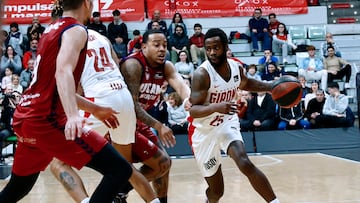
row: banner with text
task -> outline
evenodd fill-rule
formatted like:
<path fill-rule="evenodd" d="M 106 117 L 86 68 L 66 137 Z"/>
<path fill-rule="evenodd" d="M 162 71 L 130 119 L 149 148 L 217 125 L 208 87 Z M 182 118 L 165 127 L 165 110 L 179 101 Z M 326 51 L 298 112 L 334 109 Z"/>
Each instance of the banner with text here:
<path fill-rule="evenodd" d="M 181 13 L 183 18 L 196 18 L 219 17 L 251 16 L 252 16 L 255 8 L 261 8 L 264 16 L 270 13 L 276 13 L 277 15 L 294 14 L 302 14 L 308 12 L 307 4 L 307 0 L 286 0 L 288 1 L 280 0 L 147 0 L 148 14 L 149 18 L 151 18 L 154 10 L 161 10 L 161 18 L 172 18 L 174 13 L 177 12 Z"/>
<path fill-rule="evenodd" d="M 3 18 L 5 24 L 9 24 L 12 22 L 16 22 L 19 24 L 31 24 L 33 16 L 40 16 L 40 23 L 49 23 L 51 18 L 52 0 L 8 0 L 4 6 L 4 11 Z M 122 20 L 127 21 L 144 21 L 145 6 L 143 1 L 139 2 L 138 0 L 126 0 L 122 1 L 116 0 L 94 0 L 94 11 L 101 11 L 101 16 L 103 21 L 112 21 L 112 11 L 117 9 L 121 12 L 121 16 Z"/>

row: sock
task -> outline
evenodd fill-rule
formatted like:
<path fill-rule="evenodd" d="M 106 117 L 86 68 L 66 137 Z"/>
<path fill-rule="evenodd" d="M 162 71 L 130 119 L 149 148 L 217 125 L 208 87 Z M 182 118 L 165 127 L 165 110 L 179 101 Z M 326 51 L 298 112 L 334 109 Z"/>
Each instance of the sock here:
<path fill-rule="evenodd" d="M 156 199 L 153 200 L 149 203 L 160 203 L 160 201 L 157 197 Z"/>
<path fill-rule="evenodd" d="M 84 199 L 80 202 L 83 203 L 89 203 L 90 199 L 89 197 L 88 197 Z"/>
<path fill-rule="evenodd" d="M 167 197 L 168 196 L 159 198 L 160 202 L 161 203 L 167 203 Z"/>
<path fill-rule="evenodd" d="M 276 198 L 269 203 L 280 203 L 280 201 Z"/>

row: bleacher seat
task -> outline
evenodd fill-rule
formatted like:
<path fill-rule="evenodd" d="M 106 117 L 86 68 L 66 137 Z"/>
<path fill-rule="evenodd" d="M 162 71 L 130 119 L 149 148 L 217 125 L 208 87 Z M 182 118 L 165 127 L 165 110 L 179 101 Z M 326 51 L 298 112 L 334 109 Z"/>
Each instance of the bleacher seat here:
<path fill-rule="evenodd" d="M 310 44 L 310 40 L 307 37 L 307 29 L 305 25 L 292 25 L 288 27 L 289 31 L 289 33 L 291 36 L 294 44 L 298 45 L 303 44 L 308 45 Z"/>
<path fill-rule="evenodd" d="M 326 26 L 324 25 L 310 25 L 312 26 L 308 26 L 308 38 L 312 41 L 317 41 L 321 40 L 321 41 L 325 40 L 326 32 Z"/>

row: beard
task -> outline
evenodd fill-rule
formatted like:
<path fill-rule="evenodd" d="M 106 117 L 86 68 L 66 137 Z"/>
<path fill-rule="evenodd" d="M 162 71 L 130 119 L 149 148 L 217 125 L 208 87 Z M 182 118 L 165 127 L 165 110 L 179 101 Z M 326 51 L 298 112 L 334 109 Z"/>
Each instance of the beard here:
<path fill-rule="evenodd" d="M 219 66 L 226 62 L 227 58 L 226 52 L 225 52 L 217 58 L 219 60 L 216 62 L 212 62 L 210 59 L 209 61 L 212 66 L 215 67 Z"/>

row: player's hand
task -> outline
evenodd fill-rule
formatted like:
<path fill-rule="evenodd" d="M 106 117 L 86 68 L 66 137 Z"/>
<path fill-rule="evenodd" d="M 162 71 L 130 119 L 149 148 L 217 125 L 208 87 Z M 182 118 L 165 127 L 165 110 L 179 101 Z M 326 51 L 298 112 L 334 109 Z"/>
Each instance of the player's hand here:
<path fill-rule="evenodd" d="M 168 148 L 170 147 L 174 147 L 175 143 L 176 145 L 176 140 L 174 135 L 171 129 L 168 127 L 164 125 L 163 124 L 159 131 L 159 136 L 160 140 L 163 145 L 164 146 Z"/>
<path fill-rule="evenodd" d="M 68 119 L 67 120 L 64 131 L 65 136 L 66 140 L 75 140 L 76 137 L 81 137 L 81 136 L 83 132 L 83 126 L 85 122 L 85 119 L 78 115 L 75 115 L 71 117 L 66 118 Z"/>
<path fill-rule="evenodd" d="M 184 105 L 184 109 L 187 111 L 189 111 L 192 106 L 192 105 L 189 100 L 189 98 L 187 98 L 183 101 Z"/>
<path fill-rule="evenodd" d="M 231 102 L 221 102 L 223 103 L 219 103 L 213 104 L 214 106 L 215 111 L 220 113 L 232 115 L 238 113 L 238 104 Z"/>
<path fill-rule="evenodd" d="M 100 107 L 97 111 L 93 112 L 93 114 L 96 118 L 104 123 L 108 128 L 112 128 L 113 129 L 117 128 L 120 124 L 116 116 L 119 112 L 116 111 L 111 108 L 107 107 Z"/>

